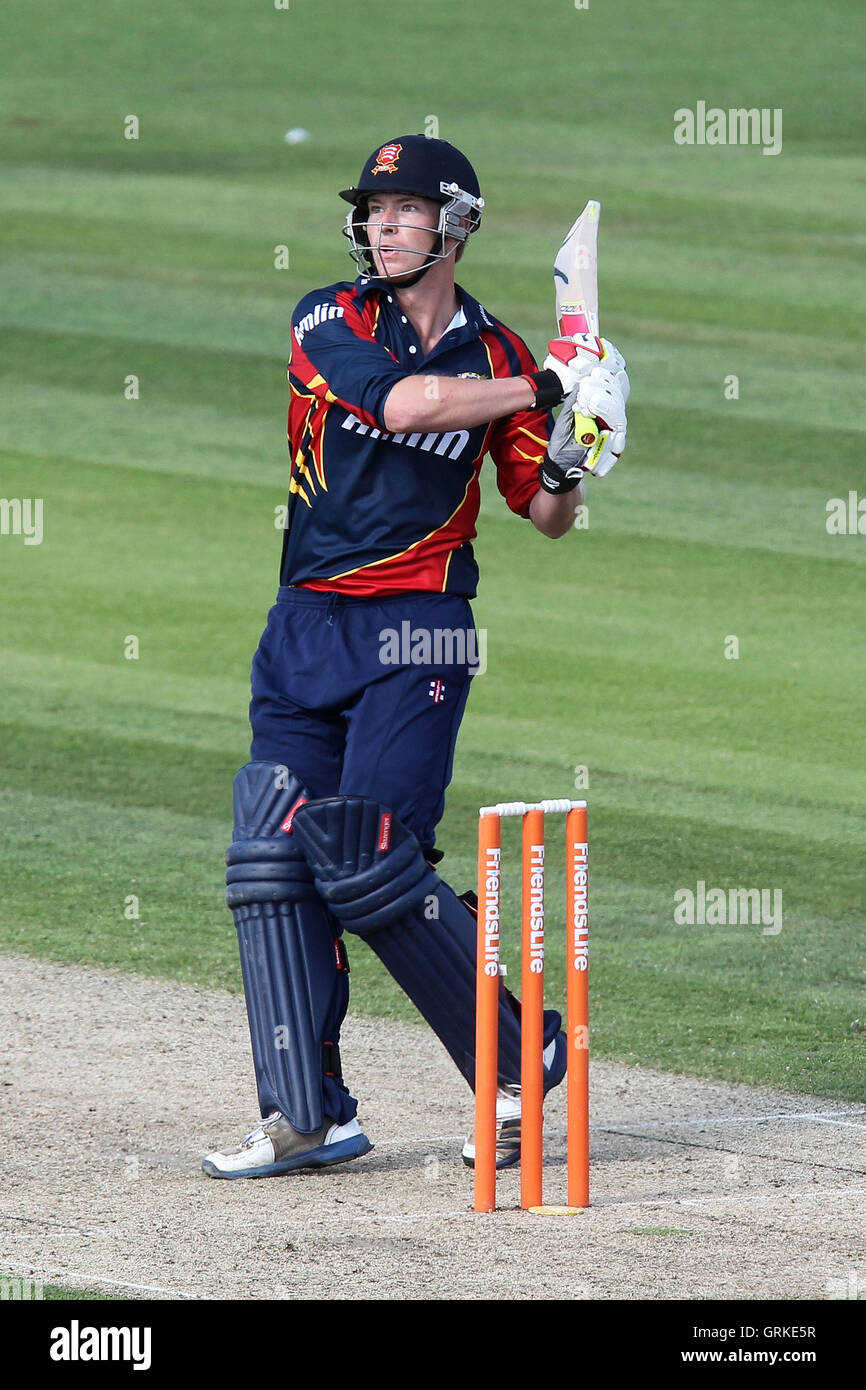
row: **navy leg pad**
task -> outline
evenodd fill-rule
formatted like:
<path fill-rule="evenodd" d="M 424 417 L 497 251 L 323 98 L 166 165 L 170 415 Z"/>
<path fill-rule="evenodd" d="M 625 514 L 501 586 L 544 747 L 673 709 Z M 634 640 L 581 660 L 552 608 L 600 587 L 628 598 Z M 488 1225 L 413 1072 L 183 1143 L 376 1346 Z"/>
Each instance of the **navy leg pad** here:
<path fill-rule="evenodd" d="M 340 933 L 320 898 L 298 843 L 290 833 L 292 810 L 307 796 L 300 782 L 276 764 L 262 762 L 247 764 L 236 776 L 234 790 L 235 838 L 227 852 L 226 900 L 235 917 L 261 1114 L 279 1109 L 300 1132 L 313 1133 L 324 1123 L 323 1069 L 339 1064 L 339 1027 L 349 1001 L 344 957 L 334 939 Z M 344 1093 L 340 1077 L 330 1083 Z M 331 1116 L 342 1123 L 346 1115 Z"/>
<path fill-rule="evenodd" d="M 293 832 L 299 838 L 320 894 L 348 930 L 364 935 L 399 920 L 416 904 L 435 891 L 440 880 L 426 862 L 415 837 L 390 811 L 371 799 L 356 797 L 333 797 L 300 806 L 293 821 Z"/>
<path fill-rule="evenodd" d="M 346 930 L 363 936 L 439 1037 L 470 1086 L 474 1085 L 476 924 L 473 914 L 429 866 L 415 837 L 388 809 L 365 797 L 334 797 L 306 803 L 294 814 L 292 836 L 304 848 L 318 891 Z M 520 1021 L 504 989 L 499 990 L 499 1080 L 517 1084 L 520 1077 Z"/>

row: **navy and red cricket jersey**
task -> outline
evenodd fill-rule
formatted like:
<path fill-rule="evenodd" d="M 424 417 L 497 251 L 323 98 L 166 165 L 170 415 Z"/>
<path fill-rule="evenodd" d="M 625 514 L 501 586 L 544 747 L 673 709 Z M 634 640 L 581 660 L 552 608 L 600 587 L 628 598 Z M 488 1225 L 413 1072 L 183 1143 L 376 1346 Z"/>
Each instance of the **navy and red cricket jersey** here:
<path fill-rule="evenodd" d="M 362 276 L 355 282 L 340 282 L 307 294 L 293 313 L 288 434 L 291 468 L 288 512 L 279 583 L 365 597 L 423 591 L 475 596 L 478 574 L 472 548 L 480 502 L 479 472 L 488 452 L 496 467 L 498 488 L 514 512 L 526 518 L 553 422 L 550 411 L 524 410 L 484 426 L 440 432 L 388 433 L 383 418 L 385 400 L 396 383 L 408 375 L 501 378 L 538 370 L 525 343 L 459 286 L 455 286 L 461 310 L 426 359 L 416 332 L 391 292 Z"/>

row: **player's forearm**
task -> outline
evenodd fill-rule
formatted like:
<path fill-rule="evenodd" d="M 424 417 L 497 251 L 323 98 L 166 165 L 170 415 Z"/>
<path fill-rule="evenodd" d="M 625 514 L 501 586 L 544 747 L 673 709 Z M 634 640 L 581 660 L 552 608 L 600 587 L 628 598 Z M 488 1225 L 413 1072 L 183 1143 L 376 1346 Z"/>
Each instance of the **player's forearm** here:
<path fill-rule="evenodd" d="M 421 375 L 405 377 L 393 387 L 386 400 L 384 410 L 384 422 L 387 429 L 393 432 L 471 428 L 532 407 L 535 402 L 535 392 L 529 382 L 521 377 L 486 380 Z"/>
<path fill-rule="evenodd" d="M 560 495 L 554 495 L 541 489 L 532 497 L 529 510 L 529 517 L 535 527 L 550 539 L 560 538 L 572 528 L 577 508 L 584 504 L 585 497 L 582 483 L 571 491 Z"/>

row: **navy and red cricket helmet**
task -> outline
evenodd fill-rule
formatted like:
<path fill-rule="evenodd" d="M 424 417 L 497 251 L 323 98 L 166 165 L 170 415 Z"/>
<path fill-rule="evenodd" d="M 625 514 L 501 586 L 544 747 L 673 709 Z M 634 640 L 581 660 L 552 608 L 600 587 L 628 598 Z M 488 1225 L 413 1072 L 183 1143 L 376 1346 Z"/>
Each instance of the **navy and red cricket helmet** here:
<path fill-rule="evenodd" d="M 480 224 L 484 203 L 476 173 L 466 156 L 447 141 L 417 134 L 398 137 L 377 148 L 365 162 L 357 184 L 340 191 L 340 196 L 353 205 L 343 230 L 350 242 L 350 252 L 360 268 L 372 278 L 386 278 L 378 276 L 366 236 L 367 199 L 376 192 L 411 193 L 441 204 L 437 241 L 426 263 L 409 278 L 399 277 L 403 285 L 414 284 L 436 261 L 445 258 L 444 241 L 447 235 L 460 246 Z"/>

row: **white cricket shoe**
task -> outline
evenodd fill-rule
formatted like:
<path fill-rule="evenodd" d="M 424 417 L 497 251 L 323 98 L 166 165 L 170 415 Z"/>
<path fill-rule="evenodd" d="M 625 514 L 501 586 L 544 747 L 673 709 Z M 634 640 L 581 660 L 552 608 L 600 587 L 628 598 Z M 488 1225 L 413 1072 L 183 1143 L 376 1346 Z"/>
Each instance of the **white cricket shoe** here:
<path fill-rule="evenodd" d="M 229 1179 L 267 1177 L 305 1168 L 320 1168 L 347 1161 L 370 1151 L 373 1146 L 354 1118 L 341 1126 L 326 1116 L 323 1127 L 310 1135 L 295 1130 L 281 1112 L 274 1111 L 233 1150 L 212 1152 L 205 1157 L 201 1166 L 204 1173 L 211 1177 Z"/>
<path fill-rule="evenodd" d="M 521 1151 L 521 1086 L 514 1084 L 508 1084 L 498 1089 L 496 1107 L 496 1169 L 503 1169 L 519 1162 Z M 550 1071 L 559 1052 L 564 1051 L 564 1041 L 559 1043 L 560 1034 L 543 1050 L 543 1066 Z M 469 1167 L 474 1168 L 475 1158 L 475 1140 L 473 1132 L 467 1137 L 462 1150 L 463 1161 Z"/>
<path fill-rule="evenodd" d="M 496 1168 L 500 1169 L 512 1166 L 520 1161 L 521 1129 L 521 1088 L 515 1084 L 498 1088 L 496 1105 Z M 475 1137 L 473 1132 L 466 1138 L 462 1151 L 463 1162 L 470 1168 L 474 1168 L 475 1160 Z"/>

